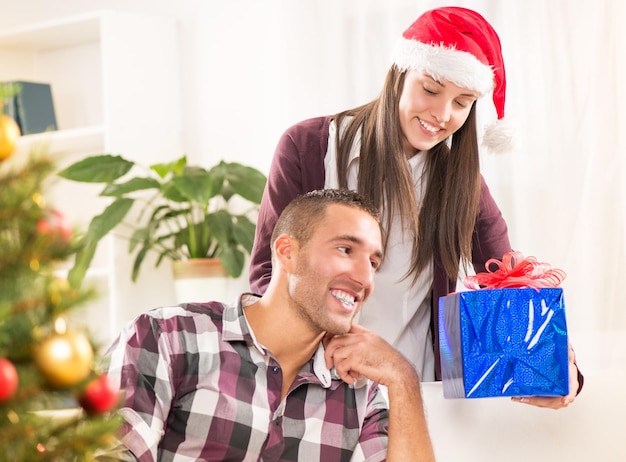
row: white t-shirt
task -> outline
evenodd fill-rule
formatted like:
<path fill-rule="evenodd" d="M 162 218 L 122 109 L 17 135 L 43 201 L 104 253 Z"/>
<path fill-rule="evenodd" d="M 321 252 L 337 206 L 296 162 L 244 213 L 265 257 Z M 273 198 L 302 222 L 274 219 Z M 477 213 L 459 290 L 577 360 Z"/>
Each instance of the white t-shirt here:
<path fill-rule="evenodd" d="M 405 240 L 402 232 L 400 219 L 394 219 L 391 227 L 384 263 L 375 275 L 375 289 L 362 309 L 357 321 L 361 325 L 377 333 L 403 353 L 406 358 L 414 364 L 420 375 L 422 381 L 434 381 L 434 355 L 430 330 L 432 288 L 433 278 L 432 265 L 428 265 L 415 284 L 411 286 L 411 278 L 402 279 L 410 263 L 413 242 L 409 234 Z M 328 150 L 325 156 L 325 188 L 336 188 L 339 184 L 337 179 L 335 134 L 337 125 L 332 121 L 329 128 Z M 422 179 L 425 157 L 425 153 L 419 153 L 407 161 L 411 169 L 415 185 L 416 198 L 419 207 L 423 198 L 425 183 Z M 356 137 L 351 150 L 348 166 L 348 187 L 352 190 L 356 190 L 359 161 L 360 133 Z"/>

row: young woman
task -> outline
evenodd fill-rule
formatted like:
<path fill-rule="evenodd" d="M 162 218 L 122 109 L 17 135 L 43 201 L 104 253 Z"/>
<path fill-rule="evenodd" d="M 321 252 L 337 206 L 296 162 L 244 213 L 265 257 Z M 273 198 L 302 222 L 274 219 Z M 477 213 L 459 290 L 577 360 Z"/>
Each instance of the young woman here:
<path fill-rule="evenodd" d="M 361 312 L 359 323 L 375 331 L 399 349 L 416 367 L 424 381 L 440 380 L 438 324 L 438 299 L 455 289 L 460 270 L 472 263 L 477 271 L 484 271 L 484 263 L 511 250 L 506 224 L 479 170 L 479 153 L 475 103 L 482 95 L 491 94 L 499 121 L 484 134 L 483 143 L 496 151 L 508 143 L 500 121 L 504 117 L 505 71 L 498 35 L 488 22 L 476 12 L 459 7 L 444 7 L 425 12 L 402 35 L 380 96 L 368 104 L 331 116 L 306 120 L 289 128 L 280 139 L 272 163 L 260 211 L 250 269 L 251 290 L 263 294 L 271 275 L 270 238 L 273 227 L 283 208 L 297 195 L 319 188 L 347 188 L 359 191 L 371 199 L 383 211 L 385 260 L 375 277 L 376 289 Z M 560 407 L 572 401 L 579 384 L 573 382 L 573 393 L 558 403 L 537 402 L 532 404 Z"/>

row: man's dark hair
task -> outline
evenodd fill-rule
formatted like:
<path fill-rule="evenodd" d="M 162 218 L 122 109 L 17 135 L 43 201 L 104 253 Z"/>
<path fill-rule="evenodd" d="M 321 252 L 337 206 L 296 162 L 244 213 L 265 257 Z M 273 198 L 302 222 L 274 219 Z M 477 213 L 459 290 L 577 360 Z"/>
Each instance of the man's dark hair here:
<path fill-rule="evenodd" d="M 380 215 L 378 209 L 368 199 L 356 192 L 345 189 L 326 189 L 322 190 L 315 190 L 299 196 L 291 201 L 281 214 L 275 226 L 271 239 L 272 245 L 280 234 L 288 234 L 294 237 L 303 245 L 307 243 L 312 235 L 316 225 L 322 220 L 326 212 L 327 207 L 332 204 L 343 205 L 361 210 L 369 214 L 380 225 Z"/>

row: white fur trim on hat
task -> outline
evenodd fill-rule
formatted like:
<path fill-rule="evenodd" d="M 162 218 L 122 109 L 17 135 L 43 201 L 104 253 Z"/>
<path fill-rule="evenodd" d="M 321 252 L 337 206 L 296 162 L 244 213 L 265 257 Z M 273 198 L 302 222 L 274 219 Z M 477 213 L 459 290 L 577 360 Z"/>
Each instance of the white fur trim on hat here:
<path fill-rule="evenodd" d="M 435 46 L 402 37 L 397 44 L 393 56 L 393 61 L 401 71 L 411 69 L 424 71 L 436 79 L 446 79 L 461 87 L 477 91 L 481 96 L 491 92 L 494 87 L 494 74 L 491 66 L 483 64 L 471 53 L 444 46 Z"/>
<path fill-rule="evenodd" d="M 494 154 L 505 154 L 515 150 L 514 139 L 515 126 L 510 120 L 504 119 L 499 119 L 487 126 L 484 132 L 481 144 Z"/>

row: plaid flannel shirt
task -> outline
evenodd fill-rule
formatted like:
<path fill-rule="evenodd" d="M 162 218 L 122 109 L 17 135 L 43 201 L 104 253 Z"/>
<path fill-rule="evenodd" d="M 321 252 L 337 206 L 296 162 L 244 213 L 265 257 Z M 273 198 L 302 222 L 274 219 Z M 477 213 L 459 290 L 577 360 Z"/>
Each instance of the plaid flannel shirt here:
<path fill-rule="evenodd" d="M 282 376 L 280 366 L 272 354 L 255 340 L 243 313 L 242 304 L 252 303 L 257 298 L 247 293 L 238 303 L 228 306 L 215 302 L 160 308 L 144 313 L 124 329 L 107 353 L 110 376 L 118 380 L 125 393 L 124 404 L 120 411 L 125 420 L 121 433 L 121 441 L 139 461 L 343 461 L 386 460 L 388 422 L 387 404 L 377 385 L 367 380 L 351 387 L 326 368 L 321 344 L 311 360 L 301 368 L 285 398 L 281 400 Z"/>

